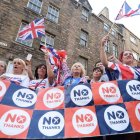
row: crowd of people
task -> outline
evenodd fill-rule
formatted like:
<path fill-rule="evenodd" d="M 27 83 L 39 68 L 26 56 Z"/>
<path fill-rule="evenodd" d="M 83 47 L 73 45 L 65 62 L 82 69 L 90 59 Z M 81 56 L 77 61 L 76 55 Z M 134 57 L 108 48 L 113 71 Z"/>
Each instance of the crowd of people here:
<path fill-rule="evenodd" d="M 110 36 L 106 36 L 102 38 L 100 46 L 100 61 L 96 62 L 93 68 L 93 74 L 91 79 L 90 80 L 89 76 L 85 75 L 85 70 L 83 65 L 79 62 L 74 63 L 71 68 L 70 70 L 65 59 L 64 58 L 61 64 L 62 65 L 60 75 L 60 82 L 56 84 L 56 79 L 57 75 L 56 75 L 51 67 L 51 65 L 49 59 L 49 55 L 47 51 L 44 54 L 44 59 L 46 63 L 47 64 L 40 64 L 36 67 L 35 72 L 33 75 L 31 62 L 26 60 L 24 62 L 23 60 L 19 58 L 15 58 L 13 61 L 13 67 L 11 73 L 6 72 L 6 69 L 7 65 L 4 61 L 0 61 L 0 79 L 5 80 L 3 79 L 9 80 L 16 83 L 17 84 L 34 90 L 42 88 L 48 88 L 48 87 L 61 85 L 67 87 L 71 85 L 75 85 L 81 83 L 85 83 L 104 82 L 114 80 L 128 80 L 135 79 L 140 80 L 140 63 L 138 60 L 138 65 L 134 67 L 134 57 L 131 51 L 130 50 L 126 50 L 121 53 L 119 59 L 115 58 L 113 55 L 107 58 L 107 55 L 105 51 L 105 44 L 108 40 Z"/>
<path fill-rule="evenodd" d="M 44 59 L 46 63 L 47 64 L 40 64 L 36 67 L 34 75 L 32 71 L 32 66 L 30 61 L 23 61 L 23 60 L 19 58 L 15 58 L 13 61 L 13 67 L 11 72 L 6 72 L 6 69 L 7 65 L 4 61 L 0 61 L 0 79 L 3 80 L 8 80 L 24 87 L 30 88 L 30 89 L 34 90 L 38 90 L 41 88 L 47 88 L 53 86 L 63 86 L 67 87 L 71 85 L 75 85 L 81 83 L 86 83 L 103 82 L 115 80 L 129 80 L 133 79 L 140 80 L 140 62 L 139 60 L 137 66 L 133 65 L 134 61 L 134 57 L 131 51 L 130 50 L 126 50 L 121 53 L 119 59 L 115 58 L 113 55 L 107 58 L 107 55 L 105 51 L 105 43 L 109 40 L 109 36 L 106 36 L 102 38 L 100 46 L 100 61 L 96 62 L 93 66 L 93 74 L 91 79 L 90 80 L 89 76 L 85 75 L 85 70 L 83 65 L 79 62 L 74 63 L 71 68 L 70 70 L 65 59 L 64 58 L 61 64 L 62 65 L 60 75 L 60 83 L 56 83 L 56 79 L 57 75 L 54 72 L 51 66 L 49 59 L 49 55 L 47 51 L 44 54 Z"/>

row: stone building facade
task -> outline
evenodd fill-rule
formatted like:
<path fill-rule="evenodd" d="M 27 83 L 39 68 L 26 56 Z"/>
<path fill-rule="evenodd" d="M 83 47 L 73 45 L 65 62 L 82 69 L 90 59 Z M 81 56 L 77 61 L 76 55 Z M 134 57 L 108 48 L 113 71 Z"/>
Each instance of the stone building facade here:
<path fill-rule="evenodd" d="M 140 39 L 133 33 L 124 26 L 123 25 L 119 25 L 122 26 L 124 39 L 125 39 L 124 42 L 124 46 L 126 50 L 131 50 L 134 56 L 135 60 L 135 65 L 138 65 L 136 64 L 140 59 Z"/>
<path fill-rule="evenodd" d="M 98 47 L 101 39 L 108 31 L 106 28 L 106 22 L 110 27 L 112 22 L 103 15 L 98 16 L 92 13 L 92 8 L 88 1 L 89 0 L 78 0 L 80 1 L 72 0 L 13 0 L 1 0 L 0 3 L 0 58 L 5 60 L 12 59 L 18 57 L 25 59 L 28 53 L 30 53 L 33 55 L 32 60 L 33 69 L 39 64 L 44 62 L 44 54 L 39 49 L 41 39 L 39 38 L 33 40 L 27 41 L 22 41 L 17 38 L 18 31 L 36 18 L 40 18 L 45 17 L 45 25 L 47 44 L 52 46 L 57 50 L 61 49 L 65 49 L 68 54 L 68 65 L 71 66 L 75 62 L 80 61 L 86 67 L 87 75 L 91 76 L 93 67 L 95 62 L 99 60 L 99 51 Z M 113 52 L 118 57 L 119 52 L 123 50 L 123 36 L 118 26 L 115 24 L 115 36 L 112 31 L 111 38 L 109 45 L 109 49 L 107 45 L 106 50 L 110 56 Z M 112 45 L 116 46 L 112 49 Z"/>

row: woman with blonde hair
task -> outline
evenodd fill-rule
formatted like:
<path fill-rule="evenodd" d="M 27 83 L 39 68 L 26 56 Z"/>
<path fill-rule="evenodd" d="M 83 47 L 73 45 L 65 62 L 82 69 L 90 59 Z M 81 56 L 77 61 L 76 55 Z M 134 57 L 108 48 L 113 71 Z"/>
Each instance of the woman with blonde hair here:
<path fill-rule="evenodd" d="M 19 85 L 26 87 L 30 86 L 29 85 L 29 79 L 28 74 L 26 70 L 26 66 L 25 62 L 21 59 L 19 58 L 15 58 L 13 61 L 13 68 L 11 73 L 4 73 L 4 74 L 0 76 L 1 79 L 6 79 L 12 82 L 14 82 Z"/>
<path fill-rule="evenodd" d="M 84 66 L 79 62 L 77 62 L 73 64 L 71 68 L 71 73 L 72 71 L 73 75 L 77 76 L 77 75 L 81 77 L 85 76 L 85 71 Z M 79 68 L 75 69 L 77 68 L 75 67 L 80 67 L 80 74 L 79 71 L 78 72 L 75 70 L 79 70 L 77 69 Z"/>
<path fill-rule="evenodd" d="M 74 63 L 71 68 L 71 72 L 69 69 L 66 62 L 63 62 L 62 68 L 63 70 L 63 80 L 62 85 L 66 86 L 75 85 L 81 83 L 87 83 L 87 80 L 85 76 L 85 70 L 83 65 L 79 62 Z"/>

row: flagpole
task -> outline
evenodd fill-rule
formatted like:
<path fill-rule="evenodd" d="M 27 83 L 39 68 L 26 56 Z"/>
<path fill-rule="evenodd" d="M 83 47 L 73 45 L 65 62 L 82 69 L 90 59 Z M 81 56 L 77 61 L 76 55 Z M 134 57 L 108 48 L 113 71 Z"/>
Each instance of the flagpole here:
<path fill-rule="evenodd" d="M 110 30 L 108 31 L 107 35 L 108 37 L 111 32 L 116 20 L 115 20 L 111 26 Z"/>
<path fill-rule="evenodd" d="M 122 7 L 119 12 L 112 25 L 107 35 L 108 35 L 108 37 L 111 32 L 116 20 L 117 20 L 118 16 L 122 10 L 125 2 L 125 0 L 122 6 Z"/>
<path fill-rule="evenodd" d="M 47 43 L 46 38 L 46 33 L 45 36 L 45 48 L 46 46 L 46 41 Z"/>
<path fill-rule="evenodd" d="M 46 33 L 45 36 L 45 43 L 44 41 L 45 45 L 45 48 L 46 48 L 46 45 L 47 47 L 46 42 L 47 44 Z M 47 49 L 46 49 L 45 50 L 44 53 L 48 52 L 47 51 Z"/>

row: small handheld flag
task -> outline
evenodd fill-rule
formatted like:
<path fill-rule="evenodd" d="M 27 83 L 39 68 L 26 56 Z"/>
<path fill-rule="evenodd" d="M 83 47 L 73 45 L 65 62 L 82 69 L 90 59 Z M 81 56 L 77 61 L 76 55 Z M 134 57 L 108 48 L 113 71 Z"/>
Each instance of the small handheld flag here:
<path fill-rule="evenodd" d="M 67 55 L 66 51 L 64 50 L 57 50 L 50 46 L 44 45 L 47 43 L 41 42 L 40 45 L 40 50 L 44 52 L 47 51 L 48 51 L 50 59 L 49 57 L 49 60 L 51 65 L 51 69 L 52 68 L 54 72 L 57 77 L 56 78 L 56 84 L 55 82 L 56 86 L 58 84 L 60 84 L 60 72 L 62 68 L 62 63 L 63 59 L 66 59 Z"/>

